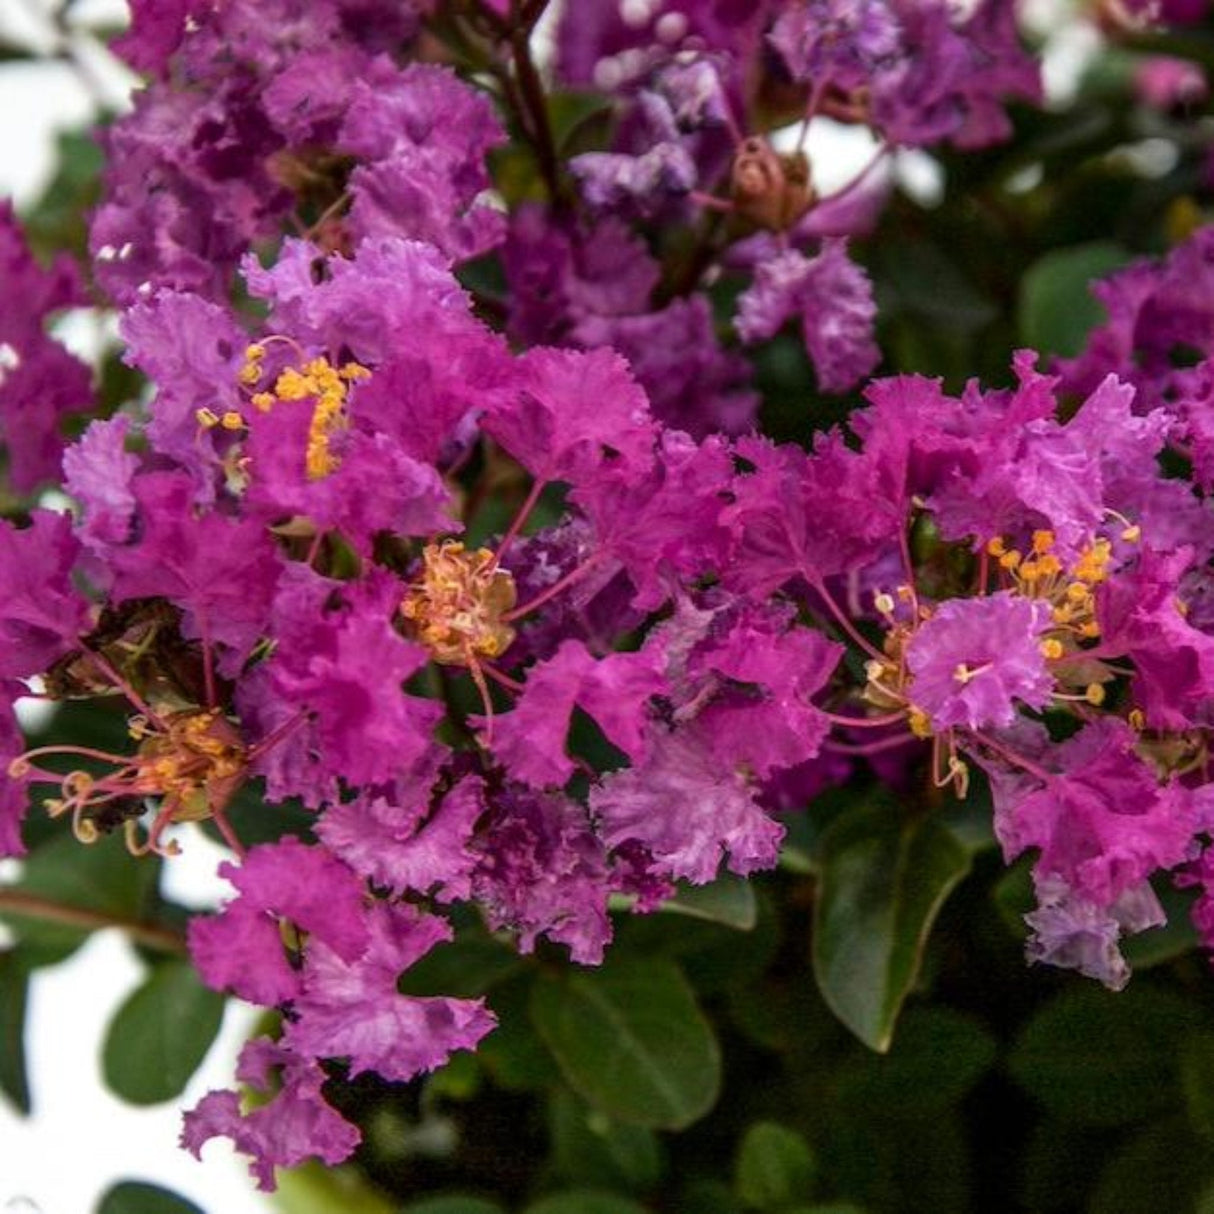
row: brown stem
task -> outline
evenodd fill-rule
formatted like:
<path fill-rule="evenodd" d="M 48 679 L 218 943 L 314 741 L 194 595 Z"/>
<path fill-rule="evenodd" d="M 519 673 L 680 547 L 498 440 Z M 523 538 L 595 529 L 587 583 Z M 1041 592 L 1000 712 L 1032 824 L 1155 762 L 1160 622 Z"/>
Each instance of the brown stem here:
<path fill-rule="evenodd" d="M 520 23 L 509 33 L 516 78 L 522 102 L 520 117 L 525 119 L 543 178 L 551 198 L 555 202 L 561 198 L 559 163 L 545 97 L 543 84 L 531 53 L 530 40 L 532 29 L 530 24 Z"/>
<path fill-rule="evenodd" d="M 70 906 L 15 889 L 0 889 L 0 913 L 10 913 L 89 930 L 116 928 L 126 933 L 134 942 L 155 950 L 177 955 L 187 955 L 186 941 L 182 935 L 168 928 L 115 917 L 101 912 Z"/>

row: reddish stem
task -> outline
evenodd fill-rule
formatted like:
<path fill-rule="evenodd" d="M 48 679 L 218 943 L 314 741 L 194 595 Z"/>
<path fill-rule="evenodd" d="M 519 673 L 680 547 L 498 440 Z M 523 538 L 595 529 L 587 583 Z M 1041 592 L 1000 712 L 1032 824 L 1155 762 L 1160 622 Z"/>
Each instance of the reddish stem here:
<path fill-rule="evenodd" d="M 500 564 L 502 558 L 526 522 L 548 482 L 538 478 L 533 484 L 520 508 L 498 546 L 494 559 L 495 565 Z"/>
<path fill-rule="evenodd" d="M 908 733 L 901 733 L 896 735 L 861 744 L 839 742 L 830 737 L 823 742 L 823 749 L 847 755 L 863 757 L 898 748 L 921 740 Z"/>
<path fill-rule="evenodd" d="M 143 699 L 127 681 L 109 662 L 101 653 L 84 647 L 83 651 L 97 667 L 129 701 L 133 707 L 161 730 L 167 733 L 167 726 L 163 719 L 145 703 Z"/>
<path fill-rule="evenodd" d="M 880 728 L 906 721 L 906 714 L 905 709 L 875 717 L 848 717 L 820 708 L 815 705 L 814 710 L 837 725 L 848 728 Z"/>
<path fill-rule="evenodd" d="M 515 693 L 521 693 L 525 688 L 524 684 L 508 676 L 490 664 L 482 663 L 481 668 L 486 675 L 501 686 Z"/>
<path fill-rule="evenodd" d="M 527 603 L 508 612 L 501 618 L 505 622 L 512 622 L 525 616 L 542 606 L 580 579 L 588 572 L 601 563 L 603 557 L 601 552 L 596 552 L 552 585 L 537 595 Z"/>
<path fill-rule="evenodd" d="M 1054 774 L 1047 771 L 1035 763 L 986 735 L 976 730 L 969 735 L 975 740 L 1012 765 L 1018 767 L 1048 784 L 1053 783 L 1056 778 Z"/>
<path fill-rule="evenodd" d="M 886 656 L 879 651 L 860 634 L 846 614 L 839 606 L 825 586 L 824 581 L 809 566 L 802 566 L 801 573 L 826 604 L 828 611 L 851 639 L 856 644 L 871 657 L 883 663 L 886 661 Z"/>

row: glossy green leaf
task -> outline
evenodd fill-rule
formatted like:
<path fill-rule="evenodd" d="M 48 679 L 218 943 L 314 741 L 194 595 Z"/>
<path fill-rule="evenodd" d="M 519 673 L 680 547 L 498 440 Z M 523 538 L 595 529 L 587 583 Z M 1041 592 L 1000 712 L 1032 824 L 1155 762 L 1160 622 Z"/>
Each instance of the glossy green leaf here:
<path fill-rule="evenodd" d="M 202 1210 L 192 1202 L 159 1186 L 143 1182 L 122 1181 L 109 1188 L 102 1197 L 95 1214 L 203 1214 Z"/>
<path fill-rule="evenodd" d="M 776 1210 L 796 1202 L 805 1203 L 811 1195 L 816 1173 L 816 1164 L 812 1150 L 801 1135 L 775 1122 L 765 1121 L 753 1125 L 742 1140 L 735 1167 L 735 1188 L 742 1202 L 762 1210 Z"/>
<path fill-rule="evenodd" d="M 861 1041 L 880 1052 L 889 1049 L 898 1012 L 916 977 L 929 931 L 945 898 L 970 869 L 970 852 L 954 835 L 929 817 L 908 817 L 888 801 L 880 800 L 856 807 L 833 823 L 822 841 L 822 868 L 814 919 L 813 968 L 823 996 L 837 1016 Z"/>
<path fill-rule="evenodd" d="M 526 1207 L 524 1214 L 647 1214 L 646 1208 L 633 1201 L 609 1192 L 590 1190 L 572 1190 L 548 1196 Z"/>
<path fill-rule="evenodd" d="M 723 874 L 708 885 L 680 887 L 676 894 L 661 905 L 660 910 L 727 926 L 740 931 L 749 931 L 755 927 L 758 917 L 758 908 L 754 890 L 750 882 L 732 874 Z"/>
<path fill-rule="evenodd" d="M 397 984 L 402 994 L 421 996 L 441 996 L 464 998 L 480 997 L 497 984 L 521 972 L 527 964 L 516 952 L 488 936 L 469 933 L 449 943 L 441 944 L 411 966 Z"/>
<path fill-rule="evenodd" d="M 154 1104 L 179 1095 L 202 1060 L 218 1032 L 222 1018 L 225 997 L 204 987 L 192 968 L 184 962 L 170 961 L 157 965 L 145 982 L 124 1001 L 111 1020 L 103 1047 L 103 1072 L 107 1084 L 117 1095 L 135 1104 Z"/>
<path fill-rule="evenodd" d="M 492 1077 L 494 1082 L 505 1089 L 536 1091 L 560 1084 L 561 1072 L 551 1053 L 540 1036 L 528 1012 L 534 980 L 532 974 L 524 972 L 493 989 L 491 1005 L 498 1018 L 498 1026 L 481 1043 L 476 1053 L 477 1060 Z"/>
<path fill-rule="evenodd" d="M 1026 345 L 1045 353 L 1073 356 L 1083 347 L 1089 331 L 1105 319 L 1104 308 L 1091 293 L 1091 283 L 1106 276 L 1129 260 L 1129 255 L 1121 246 L 1107 241 L 1098 241 L 1051 251 L 1032 264 L 1025 272 L 1020 284 L 1019 324 L 1021 338 Z"/>
<path fill-rule="evenodd" d="M 720 1051 L 710 1026 L 698 1007 L 692 990 L 676 964 L 660 958 L 613 959 L 601 968 L 544 975 L 533 987 L 531 1016 L 571 1087 L 610 1117 L 633 1124 L 675 1129 L 689 1125 L 710 1110 L 718 1095 L 721 1067 Z"/>
<path fill-rule="evenodd" d="M 655 1132 L 645 1127 L 614 1122 L 566 1090 L 558 1090 L 552 1097 L 549 1115 L 549 1132 L 554 1176 L 567 1183 L 582 1186 L 641 1193 L 653 1188 L 660 1179 L 664 1164 L 661 1145 Z"/>
<path fill-rule="evenodd" d="M 25 1029 L 29 982 L 29 970 L 15 949 L 0 953 L 0 1089 L 22 1114 L 30 1113 L 31 1103 L 26 1064 Z"/>
<path fill-rule="evenodd" d="M 1135 984 L 1117 994 L 1089 984 L 1068 987 L 1025 1025 L 1013 1047 L 1008 1064 L 1014 1079 L 1057 1118 L 1085 1125 L 1113 1126 L 1127 1124 L 1180 1106 L 1179 1061 L 1180 1046 L 1196 1032 L 1209 1027 L 1209 1017 L 1201 1007 L 1169 992 Z"/>

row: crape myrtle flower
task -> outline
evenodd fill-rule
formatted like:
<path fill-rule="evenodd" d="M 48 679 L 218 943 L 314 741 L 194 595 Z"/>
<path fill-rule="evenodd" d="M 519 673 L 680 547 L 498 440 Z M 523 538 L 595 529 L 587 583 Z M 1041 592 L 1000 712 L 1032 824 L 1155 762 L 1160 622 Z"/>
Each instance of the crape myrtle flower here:
<path fill-rule="evenodd" d="M 1161 906 L 1148 881 L 1126 890 L 1108 907 L 1075 895 L 1060 877 L 1044 877 L 1035 880 L 1038 909 L 1026 915 L 1025 920 L 1033 933 L 1026 945 L 1026 956 L 1032 962 L 1041 962 L 1077 971 L 1100 982 L 1111 990 L 1122 990 L 1129 980 L 1130 969 L 1121 952 L 1121 937 L 1163 925 L 1167 921 Z"/>
<path fill-rule="evenodd" d="M 1192 460 L 1197 485 L 1205 491 L 1214 483 L 1214 430 L 1210 422 L 1210 403 L 1214 390 L 1214 309 L 1210 302 L 1210 287 L 1214 274 L 1214 228 L 1204 226 L 1158 261 L 1140 259 L 1091 286 L 1093 294 L 1104 307 L 1109 319 L 1090 333 L 1086 346 L 1075 358 L 1059 361 L 1063 388 L 1073 392 L 1089 392 L 1103 376 L 1114 374 L 1137 388 L 1136 413 L 1161 408 L 1172 423 L 1168 443 Z"/>
<path fill-rule="evenodd" d="M 849 91 L 866 85 L 879 70 L 901 52 L 901 31 L 896 8 L 885 0 L 808 0 L 804 4 L 786 5 L 767 36 L 794 78 L 803 81 L 827 80 L 836 87 Z"/>
<path fill-rule="evenodd" d="M 215 300 L 225 299 L 234 268 L 250 246 L 272 239 L 292 220 L 330 247 L 347 247 L 373 235 L 407 235 L 433 242 L 453 258 L 468 258 L 498 243 L 504 230 L 504 218 L 479 198 L 489 184 L 483 154 L 504 137 L 488 99 L 441 66 L 397 67 L 384 52 L 417 34 L 420 6 L 334 0 L 274 0 L 270 3 L 174 4 L 167 13 L 142 5 L 124 47 L 135 63 L 162 76 L 136 95 L 134 111 L 107 128 L 101 139 L 107 158 L 102 201 L 91 222 L 90 243 L 100 282 L 116 301 L 127 304 L 160 287 L 197 291 Z"/>
<path fill-rule="evenodd" d="M 68 414 L 88 412 L 94 405 L 90 369 L 45 331 L 49 317 L 58 310 L 87 303 L 77 269 L 69 255 L 61 253 L 48 268 L 41 267 L 31 252 L 9 201 L 0 201 L 0 279 L 6 287 L 0 309 L 0 440 L 7 454 L 7 479 L 13 490 L 23 495 L 56 478 L 65 444 L 61 425 Z"/>
<path fill-rule="evenodd" d="M 1043 708 L 1052 693 L 1054 681 L 1047 669 L 1040 639 L 1051 621 L 1048 605 L 1003 591 L 983 598 L 949 601 L 940 605 L 918 628 L 906 648 L 906 662 L 913 680 L 913 695 L 916 706 L 928 715 L 933 729 L 942 730 L 959 725 L 975 728 L 1007 726 L 1016 718 L 1018 702 L 1033 708 Z"/>
<path fill-rule="evenodd" d="M 516 340 L 529 344 L 568 344 L 571 331 L 583 321 L 645 313 L 659 278 L 659 268 L 642 239 L 621 220 L 610 216 L 579 222 L 549 213 L 536 203 L 523 204 L 511 214 L 509 231 L 500 252 L 508 288 L 507 332 Z"/>
<path fill-rule="evenodd" d="M 848 389 L 871 373 L 881 356 L 871 334 L 876 312 L 871 283 L 863 269 L 847 258 L 845 239 L 828 239 L 813 259 L 792 250 L 759 265 L 753 285 L 740 297 L 736 328 L 747 344 L 771 338 L 791 316 L 799 319 L 804 341 L 823 392 L 839 392 Z"/>
<path fill-rule="evenodd" d="M 558 69 L 571 84 L 592 84 L 616 96 L 623 116 L 611 151 L 581 154 L 570 163 L 587 205 L 596 210 L 649 218 L 685 215 L 694 205 L 729 214 L 739 223 L 796 238 L 810 234 L 828 238 L 812 257 L 782 242 L 758 259 L 753 245 L 754 284 L 741 296 L 736 328 L 746 343 L 770 339 L 789 317 L 797 316 L 823 392 L 845 392 L 872 371 L 879 357 L 871 334 L 875 310 L 867 275 L 847 257 L 841 237 L 864 229 L 871 207 L 842 206 L 847 195 L 876 199 L 864 179 L 893 146 L 924 146 L 947 139 L 967 148 L 997 142 L 1011 131 L 1001 101 L 1009 95 L 1039 101 L 1041 90 L 1036 64 L 1019 46 L 1011 0 L 985 0 L 962 20 L 944 0 L 912 5 L 891 0 L 799 1 L 756 6 L 747 13 L 696 4 L 597 15 L 594 21 L 564 19 L 558 33 Z M 746 82 L 769 69 L 772 50 L 808 92 L 800 142 L 817 112 L 871 125 L 884 141 L 875 161 L 835 198 L 819 199 L 804 151 L 778 155 L 760 130 L 747 133 Z M 817 209 L 834 217 L 812 227 Z"/>
<path fill-rule="evenodd" d="M 1136 735 L 1123 721 L 1101 717 L 1061 744 L 1046 744 L 1030 765 L 1025 763 L 1011 780 L 994 774 L 995 830 L 1009 861 L 1031 847 L 1039 851 L 1033 868 L 1039 879 L 1060 878 L 1074 894 L 1106 909 L 1157 871 L 1175 868 L 1185 860 L 1197 825 L 1195 794 L 1173 777 L 1162 782 L 1135 751 Z"/>
<path fill-rule="evenodd" d="M 615 652 L 621 632 L 639 627 L 723 563 L 732 535 L 725 521 L 734 455 L 722 437 L 694 438 L 661 425 L 625 362 L 614 351 L 535 348 L 516 356 L 473 315 L 445 257 L 428 244 L 373 236 L 345 256 L 291 241 L 273 266 L 244 262 L 249 293 L 267 306 L 256 333 L 218 304 L 184 291 L 159 291 L 129 312 L 127 329 L 156 390 L 145 411 L 97 424 L 68 460 L 85 549 L 65 518 L 11 534 L 50 564 L 42 583 L 61 594 L 8 610 L 30 636 L 13 677 L 27 678 L 82 650 L 94 613 L 69 580 L 87 561 L 104 620 L 124 611 L 134 621 L 95 630 L 106 661 L 88 691 L 122 690 L 140 715 L 132 720 L 133 755 L 89 755 L 114 767 L 106 776 L 72 773 L 53 812 L 69 810 L 82 840 L 123 823 L 136 850 L 172 854 L 169 825 L 213 817 L 241 860 L 224 868 L 239 896 L 190 928 L 193 958 L 209 984 L 283 1012 L 288 1026 L 273 1055 L 249 1053 L 246 1078 L 264 1087 L 271 1067 L 283 1070 L 277 1113 L 242 1113 L 233 1093 L 210 1094 L 186 1124 L 191 1149 L 222 1133 L 253 1153 L 259 1182 L 272 1185 L 272 1167 L 314 1153 L 331 1161 L 354 1142 L 320 1097 L 321 1057 L 405 1079 L 487 1032 L 489 1014 L 466 1001 L 401 1001 L 395 977 L 448 929 L 394 899 L 478 900 L 492 928 L 512 932 L 527 951 L 542 935 L 597 963 L 611 934 L 607 900 L 617 892 L 652 910 L 679 876 L 707 882 L 724 860 L 739 873 L 774 864 L 782 831 L 760 799 L 767 779 L 815 757 L 830 725 L 810 701 L 829 681 L 840 650 L 790 615 L 727 596 L 704 616 L 706 631 L 688 651 L 659 629 L 634 652 Z M 492 549 L 465 545 L 440 472 L 471 426 L 533 477 L 519 515 Z M 269 802 L 295 797 L 315 812 L 316 845 L 288 839 L 246 852 L 224 814 L 237 787 L 260 777 Z M 583 710 L 628 766 L 604 777 L 571 748 L 573 710 Z M 548 484 L 565 486 L 571 519 L 561 535 L 519 533 Z M 456 718 L 425 689 L 431 679 L 472 678 L 484 716 Z M 166 669 L 146 629 L 171 625 L 179 668 Z M 30 782 L 53 778 L 34 764 L 51 746 L 13 760 Z M 160 805 L 145 842 L 132 834 L 146 797 Z M 512 652 L 520 627 L 546 638 Z"/>

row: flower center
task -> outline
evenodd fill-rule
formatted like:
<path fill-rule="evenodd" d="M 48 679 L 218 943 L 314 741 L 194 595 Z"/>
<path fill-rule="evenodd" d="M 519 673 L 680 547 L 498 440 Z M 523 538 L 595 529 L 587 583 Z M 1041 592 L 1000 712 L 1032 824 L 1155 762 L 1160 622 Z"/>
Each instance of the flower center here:
<path fill-rule="evenodd" d="M 322 479 L 337 469 L 341 461 L 332 449 L 332 437 L 349 425 L 345 406 L 351 382 L 369 377 L 370 370 L 353 361 L 336 368 L 324 355 L 303 362 L 300 367 L 287 367 L 278 373 L 271 389 L 254 392 L 250 400 L 257 409 L 267 412 L 280 402 L 315 401 L 309 425 L 305 461 L 308 480 Z M 246 350 L 246 360 L 239 375 L 240 383 L 250 390 L 263 381 L 265 343 L 255 343 Z M 234 429 L 225 415 L 219 423 Z"/>
<path fill-rule="evenodd" d="M 136 715 L 129 724 L 130 735 L 139 745 L 134 755 L 119 755 L 81 747 L 49 746 L 28 752 L 10 763 L 9 776 L 58 783 L 61 795 L 44 802 L 50 817 L 71 814 L 73 834 L 83 843 L 92 843 L 121 824 L 125 827 L 128 848 L 133 854 L 176 852 L 175 844 L 162 849 L 159 836 L 170 823 L 201 820 L 221 815 L 245 777 L 249 755 L 233 723 L 219 711 L 191 708 L 154 719 Z M 62 776 L 35 768 L 30 760 L 46 755 L 83 757 L 109 763 L 113 770 L 101 776 L 79 768 Z M 145 842 L 138 841 L 135 821 L 143 815 L 145 798 L 158 798 L 161 802 Z"/>
<path fill-rule="evenodd" d="M 422 574 L 409 588 L 400 608 L 413 636 L 429 649 L 435 661 L 444 664 L 470 665 L 477 657 L 492 659 L 501 655 L 513 641 L 516 631 L 503 619 L 516 603 L 516 588 L 511 574 L 498 567 L 495 554 L 485 547 L 469 552 L 463 544 L 453 540 L 424 548 Z"/>

